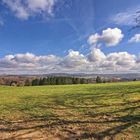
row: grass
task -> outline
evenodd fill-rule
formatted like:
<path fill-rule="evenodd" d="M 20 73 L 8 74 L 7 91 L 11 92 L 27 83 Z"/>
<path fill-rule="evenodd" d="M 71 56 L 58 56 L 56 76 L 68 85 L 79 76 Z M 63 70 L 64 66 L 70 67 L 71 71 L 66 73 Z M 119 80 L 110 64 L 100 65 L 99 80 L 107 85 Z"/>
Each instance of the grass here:
<path fill-rule="evenodd" d="M 7 87 L 1 86 L 0 89 L 0 139 L 7 139 L 9 138 L 14 139 L 27 138 L 31 137 L 34 139 L 73 139 L 107 139 L 111 139 L 121 140 L 126 139 L 135 140 L 140 139 L 140 82 L 128 82 L 124 83 L 97 84 L 81 85 L 76 85 L 54 86 L 28 87 Z"/>

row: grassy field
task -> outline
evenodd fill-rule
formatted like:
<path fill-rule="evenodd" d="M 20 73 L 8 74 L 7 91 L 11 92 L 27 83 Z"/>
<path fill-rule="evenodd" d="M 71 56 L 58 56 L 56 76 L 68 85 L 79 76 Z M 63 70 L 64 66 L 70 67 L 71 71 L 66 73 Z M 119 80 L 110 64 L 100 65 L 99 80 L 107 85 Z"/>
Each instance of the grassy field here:
<path fill-rule="evenodd" d="M 43 140 L 83 140 L 87 139 L 108 140 L 140 140 L 140 82 L 129 82 L 127 83 L 99 84 L 79 85 L 57 86 L 28 87 L 0 87 L 0 140 L 20 140 L 24 139 Z"/>

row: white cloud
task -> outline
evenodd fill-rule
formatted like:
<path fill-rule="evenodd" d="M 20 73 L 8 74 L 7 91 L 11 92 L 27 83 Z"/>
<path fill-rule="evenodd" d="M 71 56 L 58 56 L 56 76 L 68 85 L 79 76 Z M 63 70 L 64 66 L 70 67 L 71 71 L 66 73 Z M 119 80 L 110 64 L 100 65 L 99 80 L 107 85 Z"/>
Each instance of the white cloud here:
<path fill-rule="evenodd" d="M 99 49 L 95 48 L 94 47 L 92 51 L 91 49 L 90 55 L 89 53 L 88 56 L 87 56 L 89 61 L 92 62 L 94 62 L 99 61 L 99 62 L 105 59 L 106 59 L 106 57 L 104 53 Z"/>
<path fill-rule="evenodd" d="M 100 40 L 100 36 L 97 32 L 96 34 L 91 35 L 88 40 L 88 42 L 90 45 L 95 44 Z"/>
<path fill-rule="evenodd" d="M 20 54 L 12 55 L 8 55 L 3 58 L 0 59 L 0 70 L 6 69 L 7 71 L 8 72 L 13 73 L 11 72 L 17 71 L 18 73 L 22 72 L 21 73 L 27 72 L 32 73 L 32 71 L 38 72 L 39 70 L 39 72 L 44 69 L 48 70 L 47 71 L 47 72 L 55 67 L 56 67 L 57 64 L 60 60 L 60 58 L 53 55 L 41 56 L 37 56 L 33 54 L 29 53 L 25 53 L 27 54 Z"/>
<path fill-rule="evenodd" d="M 136 43 L 140 42 L 140 34 L 136 34 L 128 41 L 131 43 Z"/>
<path fill-rule="evenodd" d="M 126 69 L 135 65 L 136 60 L 134 59 L 136 58 L 135 55 L 132 55 L 126 52 L 121 52 L 117 53 L 111 53 L 107 55 L 107 61 L 109 61 L 115 63 L 117 65 L 122 67 L 123 66 L 125 70 L 126 67 Z"/>
<path fill-rule="evenodd" d="M 103 30 L 102 34 L 101 39 L 102 40 L 106 43 L 107 46 L 115 46 L 120 43 L 120 42 L 124 36 L 125 35 L 123 35 L 121 30 L 117 28 L 111 29 L 112 28 L 107 28 L 109 29 Z"/>
<path fill-rule="evenodd" d="M 88 40 L 88 43 L 91 45 L 93 45 L 99 42 L 103 42 L 108 46 L 115 46 L 120 43 L 124 36 L 121 30 L 117 28 L 112 28 L 114 29 L 108 28 L 105 30 L 103 30 L 101 35 L 97 34 L 97 33 L 93 35 L 90 36 Z"/>
<path fill-rule="evenodd" d="M 100 49 L 94 48 L 88 56 L 88 60 L 89 60 L 91 65 L 95 67 L 92 67 L 95 69 L 96 67 L 97 72 L 98 71 L 108 72 L 106 71 L 114 72 L 127 72 L 131 70 L 131 68 L 133 68 L 136 64 L 136 56 L 134 55 L 128 54 L 130 53 L 124 52 L 112 53 L 105 55 Z"/>
<path fill-rule="evenodd" d="M 81 67 L 87 63 L 86 57 L 82 54 L 81 54 L 77 51 L 69 50 L 69 54 L 65 57 L 63 59 L 60 64 L 62 66 L 66 68 L 72 68 Z"/>
<path fill-rule="evenodd" d="M 2 0 L 5 5 L 13 12 L 14 12 L 15 16 L 20 19 L 25 20 L 26 20 L 30 17 L 37 15 L 51 15 L 49 16 L 53 15 L 53 9 L 56 2 L 56 0 Z"/>
<path fill-rule="evenodd" d="M 53 7 L 56 1 L 57 0 L 27 0 L 27 3 L 30 10 L 36 13 L 40 13 L 43 12 L 41 11 L 46 12 L 51 15 L 53 14 Z"/>
<path fill-rule="evenodd" d="M 21 74 L 28 73 L 26 74 L 41 73 L 52 73 L 69 72 L 73 73 L 78 72 L 99 73 L 108 73 L 131 72 L 133 71 L 138 72 L 140 68 L 140 57 L 130 54 L 127 52 L 117 52 L 113 53 L 105 54 L 99 49 L 97 48 L 93 48 L 89 54 L 84 55 L 77 51 L 70 50 L 68 54 L 69 55 L 67 55 L 63 57 L 58 57 L 54 55 L 39 56 L 29 53 L 24 54 L 8 55 L 3 58 L 0 58 L 0 73 L 2 74 L 6 73 L 7 74 Z"/>

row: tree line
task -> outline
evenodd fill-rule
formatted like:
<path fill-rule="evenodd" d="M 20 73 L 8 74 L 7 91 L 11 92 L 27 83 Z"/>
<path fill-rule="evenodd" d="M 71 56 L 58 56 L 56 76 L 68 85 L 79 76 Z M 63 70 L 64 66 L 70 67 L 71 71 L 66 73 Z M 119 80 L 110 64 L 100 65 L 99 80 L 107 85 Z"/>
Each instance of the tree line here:
<path fill-rule="evenodd" d="M 79 84 L 84 84 L 97 83 L 116 82 L 119 80 L 115 79 L 106 79 L 102 77 L 98 76 L 93 78 L 88 78 L 72 77 L 55 76 L 51 76 L 49 77 L 4 77 L 0 78 L 0 85 L 15 86 L 33 86 L 50 85 L 62 85 Z"/>
<path fill-rule="evenodd" d="M 27 80 L 25 84 L 27 86 L 31 86 L 29 85 L 33 86 L 48 85 L 62 85 L 77 84 L 85 84 L 92 83 L 93 81 L 93 79 L 80 78 L 74 77 L 48 77 L 46 78 L 42 78 L 38 79 L 40 78 L 33 79 L 31 83 L 29 83 L 31 82 Z"/>

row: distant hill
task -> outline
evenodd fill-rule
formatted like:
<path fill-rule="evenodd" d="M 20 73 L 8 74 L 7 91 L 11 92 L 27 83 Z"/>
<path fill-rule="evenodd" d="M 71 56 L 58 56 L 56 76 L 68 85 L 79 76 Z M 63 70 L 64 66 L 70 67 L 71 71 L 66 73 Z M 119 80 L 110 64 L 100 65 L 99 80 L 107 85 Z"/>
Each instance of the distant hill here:
<path fill-rule="evenodd" d="M 92 78 L 96 78 L 98 76 L 106 78 L 115 78 L 126 79 L 130 80 L 135 79 L 140 80 L 140 73 L 127 73 L 123 74 L 125 73 L 117 74 L 94 74 L 78 73 L 50 73 L 48 74 L 42 74 L 30 75 L 32 74 L 26 75 L 0 75 L 0 77 L 16 77 L 27 78 L 25 77 L 29 78 L 32 77 L 30 78 L 43 77 L 56 76 L 73 77 L 77 77 Z"/>

